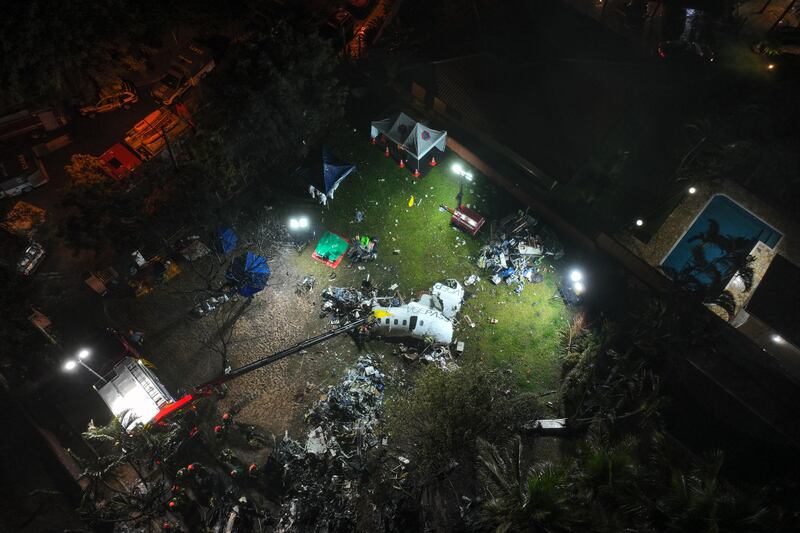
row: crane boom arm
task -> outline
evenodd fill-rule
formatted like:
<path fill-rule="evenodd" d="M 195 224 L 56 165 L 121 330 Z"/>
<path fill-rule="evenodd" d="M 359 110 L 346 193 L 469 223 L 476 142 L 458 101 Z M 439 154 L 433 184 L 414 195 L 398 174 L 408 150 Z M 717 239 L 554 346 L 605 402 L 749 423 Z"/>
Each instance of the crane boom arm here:
<path fill-rule="evenodd" d="M 210 395 L 215 387 L 248 373 L 278 361 L 284 358 L 344 333 L 351 331 L 368 322 L 370 315 L 315 337 L 310 338 L 282 351 L 264 357 L 243 366 L 237 368 L 214 379 L 197 386 L 190 393 L 175 401 L 164 406 L 154 418 L 157 423 L 190 404 L 195 400 Z"/>

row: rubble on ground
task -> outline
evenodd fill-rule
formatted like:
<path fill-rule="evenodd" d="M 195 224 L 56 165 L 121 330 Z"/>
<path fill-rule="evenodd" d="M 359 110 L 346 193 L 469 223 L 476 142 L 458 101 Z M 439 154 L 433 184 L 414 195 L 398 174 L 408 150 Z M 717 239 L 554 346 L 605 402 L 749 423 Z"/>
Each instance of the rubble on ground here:
<path fill-rule="evenodd" d="M 446 371 L 451 371 L 459 368 L 453 359 L 450 349 L 446 346 L 436 346 L 424 352 L 420 357 L 421 360 L 426 362 L 435 364 L 439 369 Z"/>
<path fill-rule="evenodd" d="M 409 347 L 402 343 L 399 343 L 396 348 L 392 351 L 393 355 L 399 356 L 411 362 L 419 361 L 434 364 L 439 368 L 446 371 L 451 371 L 459 368 L 455 361 L 452 353 L 449 347 L 440 345 L 434 346 L 429 345 L 420 350 L 413 346 Z M 459 355 L 463 352 L 464 342 L 458 342 L 456 351 Z"/>
<path fill-rule="evenodd" d="M 361 235 L 355 235 L 351 241 L 351 246 L 348 252 L 348 257 L 352 263 L 374 261 L 377 257 L 377 252 L 378 238 L 373 236 Z"/>
<path fill-rule="evenodd" d="M 329 387 L 327 391 L 306 414 L 306 420 L 311 428 L 303 444 L 285 435 L 275 450 L 276 457 L 284 466 L 284 484 L 288 489 L 280 511 L 280 519 L 276 531 L 288 532 L 301 531 L 334 531 L 355 529 L 358 522 L 358 499 L 363 496 L 364 474 L 370 456 L 387 443 L 377 435 L 379 412 L 383 402 L 384 376 L 370 357 L 362 357 L 337 385 Z"/>
<path fill-rule="evenodd" d="M 305 276 L 296 283 L 296 292 L 299 294 L 307 293 L 312 291 L 316 283 L 316 278 L 311 275 Z"/>
<path fill-rule="evenodd" d="M 322 292 L 322 298 L 321 317 L 330 316 L 332 325 L 344 324 L 358 318 L 363 314 L 369 312 L 371 308 L 371 303 L 374 296 L 374 292 L 365 292 L 352 288 L 330 286 Z"/>
<path fill-rule="evenodd" d="M 545 256 L 550 256 L 559 259 L 564 255 L 563 247 L 554 235 L 545 227 L 536 228 L 538 222 L 525 212 L 520 211 L 501 220 L 494 239 L 480 250 L 477 263 L 479 267 L 489 272 L 491 282 L 496 285 L 503 283 L 513 287 L 518 295 L 522 292 L 526 283 L 538 283 L 544 280 L 542 262 Z M 478 281 L 467 279 L 472 282 Z"/>

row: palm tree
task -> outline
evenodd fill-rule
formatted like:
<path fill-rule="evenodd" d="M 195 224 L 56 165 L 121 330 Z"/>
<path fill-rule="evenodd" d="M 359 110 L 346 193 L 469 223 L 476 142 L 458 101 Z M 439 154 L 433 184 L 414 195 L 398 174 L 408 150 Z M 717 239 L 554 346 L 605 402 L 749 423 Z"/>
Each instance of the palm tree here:
<path fill-rule="evenodd" d="M 664 516 L 666 528 L 671 531 L 718 532 L 745 532 L 772 531 L 774 514 L 772 509 L 764 505 L 759 494 L 749 494 L 735 489 L 719 477 L 724 459 L 722 452 L 716 451 L 704 461 L 697 461 L 688 473 L 677 469 L 672 470 L 668 486 L 665 492 L 656 502 L 656 509 Z"/>
<path fill-rule="evenodd" d="M 717 305 L 727 313 L 729 322 L 735 316 L 737 304 L 733 295 L 729 290 L 723 290 L 722 292 L 715 296 L 706 297 L 703 301 L 704 303 Z"/>
<path fill-rule="evenodd" d="M 698 293 L 703 303 L 717 305 L 727 313 L 729 321 L 735 315 L 737 306 L 733 295 L 725 289 L 732 275 L 737 272 L 744 283 L 746 292 L 751 289 L 755 273 L 752 265 L 754 258 L 750 253 L 754 244 L 754 239 L 733 236 L 721 233 L 719 223 L 711 218 L 708 222 L 708 229 L 691 237 L 688 242 L 698 241 L 691 249 L 691 258 L 680 272 L 668 272 L 684 289 Z M 723 252 L 719 256 L 709 260 L 706 255 L 705 250 L 709 245 Z"/>
<path fill-rule="evenodd" d="M 482 439 L 477 439 L 479 477 L 489 495 L 482 508 L 481 525 L 492 527 L 496 533 L 511 531 L 552 532 L 575 531 L 583 522 L 583 510 L 577 500 L 573 483 L 574 463 L 539 463 L 526 469 L 523 465 L 523 446 L 519 436 L 514 436 L 502 450 Z"/>

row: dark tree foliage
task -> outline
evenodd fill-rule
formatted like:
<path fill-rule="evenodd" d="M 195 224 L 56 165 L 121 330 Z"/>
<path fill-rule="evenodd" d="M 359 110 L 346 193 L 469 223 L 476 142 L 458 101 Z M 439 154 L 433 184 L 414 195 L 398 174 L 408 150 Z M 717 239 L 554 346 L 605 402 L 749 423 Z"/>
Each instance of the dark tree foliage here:
<path fill-rule="evenodd" d="M 3 347 L 3 354 L 13 357 L 28 355 L 36 342 L 35 336 L 36 332 L 28 321 L 27 318 L 31 311 L 29 305 L 30 284 L 9 268 L 0 268 L 0 307 L 3 311 L 0 323 L 0 341 Z"/>
<path fill-rule="evenodd" d="M 147 55 L 169 34 L 180 30 L 181 24 L 209 28 L 241 15 L 240 1 L 227 2 L 176 0 L 166 2 L 151 0 L 69 0 L 61 2 L 42 0 L 11 0 L 3 3 L 3 12 L 0 20 L 0 108 L 20 105 L 25 102 L 83 103 L 105 80 L 145 69 Z"/>
<path fill-rule="evenodd" d="M 492 439 L 509 434 L 510 428 L 535 418 L 539 403 L 534 396 L 520 391 L 510 374 L 497 370 L 486 369 L 480 365 L 472 363 L 454 371 L 444 372 L 432 365 L 422 371 L 416 380 L 412 394 L 398 394 L 390 398 L 388 409 L 388 422 L 390 432 L 401 440 L 415 444 L 414 458 L 420 477 L 424 478 L 435 473 L 453 459 L 463 461 L 474 456 L 477 438 Z"/>
<path fill-rule="evenodd" d="M 733 485 L 720 475 L 724 457 L 718 452 L 702 457 L 687 458 L 659 432 L 646 438 L 630 435 L 614 438 L 600 420 L 593 424 L 574 456 L 556 461 L 539 461 L 532 464 L 525 458 L 521 439 L 515 438 L 502 448 L 482 440 L 478 442 L 478 473 L 486 491 L 487 498 L 476 521 L 477 526 L 502 531 L 559 532 L 635 531 L 640 532 L 768 532 L 782 530 L 783 518 L 780 509 L 766 503 L 764 491 Z"/>
<path fill-rule="evenodd" d="M 66 169 L 71 179 L 64 195 L 63 205 L 71 209 L 58 230 L 73 248 L 102 250 L 108 247 L 123 247 L 134 242 L 141 233 L 147 213 L 143 211 L 141 188 L 131 190 L 128 182 L 109 179 L 102 171 L 97 159 L 91 156 L 76 154 Z"/>
<path fill-rule="evenodd" d="M 343 115 L 347 91 L 335 76 L 337 60 L 330 45 L 315 34 L 307 35 L 296 32 L 287 26 L 278 26 L 268 33 L 257 33 L 240 47 L 226 79 L 220 79 L 214 99 L 221 117 L 219 133 L 227 146 L 232 161 L 249 162 L 255 175 L 262 176 L 269 170 L 284 171 L 306 156 L 308 152 Z"/>

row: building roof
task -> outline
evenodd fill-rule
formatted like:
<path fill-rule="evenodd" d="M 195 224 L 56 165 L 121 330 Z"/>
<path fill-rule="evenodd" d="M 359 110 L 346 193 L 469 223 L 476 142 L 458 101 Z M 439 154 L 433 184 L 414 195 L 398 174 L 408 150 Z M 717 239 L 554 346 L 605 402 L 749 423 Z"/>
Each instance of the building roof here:
<path fill-rule="evenodd" d="M 747 311 L 776 331 L 782 337 L 796 346 L 800 347 L 800 299 L 800 268 L 786 259 L 781 255 L 776 255 L 757 287 L 755 293 L 746 306 Z"/>

